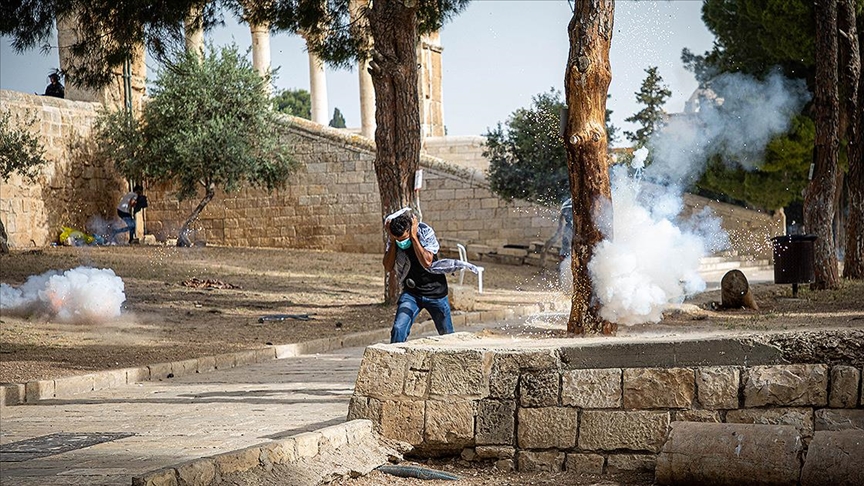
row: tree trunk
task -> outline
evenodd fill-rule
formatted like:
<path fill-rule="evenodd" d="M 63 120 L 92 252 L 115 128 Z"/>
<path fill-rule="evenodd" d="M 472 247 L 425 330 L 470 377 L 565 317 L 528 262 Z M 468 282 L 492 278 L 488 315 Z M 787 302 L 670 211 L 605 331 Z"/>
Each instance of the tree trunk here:
<path fill-rule="evenodd" d="M 213 198 L 215 194 L 215 186 L 211 184 L 206 185 L 206 190 L 204 198 L 200 201 L 198 205 L 181 227 L 178 234 L 177 247 L 189 247 L 193 246 L 193 243 L 189 237 L 189 227 L 198 217 L 205 207 Z"/>
<path fill-rule="evenodd" d="M 864 279 L 864 159 L 864 130 L 860 105 L 864 97 L 864 83 L 861 78 L 862 50 L 862 38 L 857 29 L 854 0 L 841 0 L 838 19 L 841 51 L 844 55 L 843 72 L 843 82 L 845 89 L 846 112 L 849 119 L 846 134 L 848 142 L 847 149 L 849 160 L 849 168 L 847 176 L 848 206 L 845 240 L 845 252 L 843 278 Z"/>
<path fill-rule="evenodd" d="M 814 289 L 831 289 L 839 287 L 838 265 L 832 228 L 835 208 L 834 201 L 839 142 L 838 44 L 837 25 L 837 0 L 816 0 L 816 75 L 815 90 L 816 130 L 812 177 L 805 194 L 804 217 L 807 232 L 817 236 L 814 246 L 815 282 L 810 286 Z"/>
<path fill-rule="evenodd" d="M 611 192 L 608 172 L 607 141 L 605 127 L 606 100 L 611 77 L 609 52 L 613 30 L 614 0 L 576 0 L 573 17 L 568 26 L 570 49 L 565 77 L 565 90 L 568 114 L 565 142 L 574 217 L 572 251 L 573 293 L 571 299 L 571 310 L 567 328 L 569 333 L 614 333 L 615 326 L 603 320 L 599 314 L 599 305 L 593 297 L 592 279 L 587 267 L 596 246 L 604 237 L 600 221 L 611 221 Z M 605 236 L 612 237 L 610 226 Z"/>
<path fill-rule="evenodd" d="M 406 0 L 375 0 L 369 13 L 370 26 L 374 48 L 370 65 L 370 72 L 375 90 L 376 106 L 375 118 L 377 127 L 375 132 L 376 156 L 374 163 L 382 206 L 382 217 L 412 203 L 414 175 L 419 166 L 420 144 L 420 125 L 417 83 L 417 68 L 416 45 L 418 38 L 416 22 L 417 3 Z M 385 303 L 395 303 L 399 290 L 393 274 L 386 277 Z"/>

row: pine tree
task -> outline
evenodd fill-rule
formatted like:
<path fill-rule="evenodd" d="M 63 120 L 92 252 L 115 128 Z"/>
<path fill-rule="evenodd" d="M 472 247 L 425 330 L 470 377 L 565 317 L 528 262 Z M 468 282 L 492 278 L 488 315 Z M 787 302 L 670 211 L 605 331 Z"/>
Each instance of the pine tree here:
<path fill-rule="evenodd" d="M 333 116 L 329 124 L 330 127 L 339 128 L 346 128 L 346 123 L 344 117 L 337 106 L 334 110 Z"/>
<path fill-rule="evenodd" d="M 624 131 L 626 138 L 640 146 L 646 144 L 651 135 L 662 127 L 665 113 L 663 107 L 671 92 L 663 82 L 663 78 L 659 75 L 657 66 L 645 69 L 647 76 L 643 82 L 639 92 L 635 93 L 637 102 L 646 107 L 624 121 L 638 123 L 642 127 L 635 132 Z"/>

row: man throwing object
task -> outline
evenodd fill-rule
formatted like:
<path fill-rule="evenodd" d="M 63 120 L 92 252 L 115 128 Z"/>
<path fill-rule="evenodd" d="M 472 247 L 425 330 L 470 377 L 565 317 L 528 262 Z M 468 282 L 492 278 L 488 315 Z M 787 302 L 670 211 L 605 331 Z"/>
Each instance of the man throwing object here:
<path fill-rule="evenodd" d="M 446 275 L 442 273 L 432 273 L 431 269 L 439 251 L 439 245 L 433 229 L 425 223 L 420 223 L 410 210 L 406 208 L 387 217 L 384 224 L 389 236 L 387 247 L 383 260 L 383 265 L 388 273 L 395 270 L 397 281 L 402 288 L 402 292 L 398 300 L 398 307 L 391 332 L 391 343 L 405 342 L 415 319 L 422 309 L 426 309 L 432 317 L 439 334 L 449 334 L 453 332 Z"/>

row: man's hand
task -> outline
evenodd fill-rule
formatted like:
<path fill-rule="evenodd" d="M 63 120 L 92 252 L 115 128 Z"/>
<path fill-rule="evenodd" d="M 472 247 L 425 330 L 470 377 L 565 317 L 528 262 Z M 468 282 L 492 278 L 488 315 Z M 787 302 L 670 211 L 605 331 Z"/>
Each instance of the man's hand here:
<path fill-rule="evenodd" d="M 418 241 L 418 234 L 419 222 L 415 214 L 412 217 L 412 221 L 410 233 L 410 238 L 414 241 Z"/>
<path fill-rule="evenodd" d="M 390 229 L 390 224 L 391 220 L 386 220 L 384 224 L 385 231 L 386 231 L 388 235 L 391 242 L 395 241 L 396 238 L 392 233 Z"/>

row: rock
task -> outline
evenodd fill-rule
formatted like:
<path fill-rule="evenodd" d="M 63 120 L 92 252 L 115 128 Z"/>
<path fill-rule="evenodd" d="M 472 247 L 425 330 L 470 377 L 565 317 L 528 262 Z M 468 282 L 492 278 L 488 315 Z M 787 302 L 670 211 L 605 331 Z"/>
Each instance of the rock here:
<path fill-rule="evenodd" d="M 382 436 L 415 445 L 422 444 L 423 436 L 425 417 L 425 401 L 386 401 L 381 404 L 380 431 Z"/>
<path fill-rule="evenodd" d="M 515 448 L 511 446 L 476 446 L 475 449 L 476 457 L 481 460 L 496 459 L 513 459 L 515 456 Z"/>
<path fill-rule="evenodd" d="M 511 459 L 503 459 L 496 461 L 494 467 L 500 471 L 507 472 L 511 472 L 515 469 L 514 465 L 514 461 Z"/>
<path fill-rule="evenodd" d="M 720 423 L 721 421 L 719 412 L 714 410 L 679 410 L 674 412 L 674 421 L 703 422 Z"/>
<path fill-rule="evenodd" d="M 603 467 L 606 459 L 601 455 L 597 454 L 567 453 L 565 460 L 565 471 L 581 474 L 590 474 L 599 475 L 603 473 Z"/>
<path fill-rule="evenodd" d="M 557 472 L 562 470 L 565 457 L 565 453 L 553 450 L 551 451 L 536 452 L 530 451 L 519 451 L 517 454 L 517 467 L 520 472 Z"/>
<path fill-rule="evenodd" d="M 473 440 L 474 432 L 474 404 L 469 401 L 442 401 L 430 400 L 426 402 L 425 435 L 427 444 L 444 446 L 448 450 L 458 450 L 467 445 Z"/>
<path fill-rule="evenodd" d="M 634 451 L 641 451 L 658 452 L 666 438 L 667 431 L 670 421 L 669 412 L 651 411 L 583 411 L 581 417 L 578 444 L 580 449 L 588 451 L 612 451 L 623 449 Z"/>
<path fill-rule="evenodd" d="M 739 369 L 735 367 L 703 367 L 696 370 L 696 384 L 698 392 L 698 400 L 702 407 L 708 409 L 736 409 L 739 405 L 738 393 L 739 389 Z"/>
<path fill-rule="evenodd" d="M 508 352 L 495 353 L 492 359 L 492 365 L 489 378 L 489 395 L 493 398 L 511 399 L 515 397 L 520 373 L 524 370 L 541 370 L 558 369 L 560 364 L 557 354 L 552 350 L 543 350 L 545 351 Z"/>
<path fill-rule="evenodd" d="M 565 371 L 562 376 L 562 382 L 561 397 L 563 405 L 584 408 L 620 408 L 622 401 L 622 389 L 621 380 L 622 372 L 620 368 L 610 368 L 606 369 L 586 369 Z"/>
<path fill-rule="evenodd" d="M 718 424 L 687 422 L 674 422 L 669 437 L 657 458 L 654 481 L 662 485 L 702 484 L 723 485 L 751 484 L 796 486 L 801 466 L 799 459 L 802 452 L 802 440 L 795 427 L 778 425 Z"/>
<path fill-rule="evenodd" d="M 858 430 L 846 430 L 842 431 L 824 431 L 816 432 L 809 446 L 807 455 L 801 475 L 801 486 L 859 486 L 864 484 L 864 467 L 861 462 L 864 457 L 864 431 Z"/>
<path fill-rule="evenodd" d="M 812 437 L 814 428 L 813 410 L 809 408 L 770 408 L 768 409 L 747 409 L 731 410 L 727 412 L 726 419 L 727 423 L 757 424 L 768 425 L 789 425 L 795 427 L 802 437 Z"/>
<path fill-rule="evenodd" d="M 695 386 L 694 371 L 686 368 L 634 368 L 623 370 L 623 402 L 625 408 L 642 410 L 656 408 L 690 408 L 695 396 Z"/>
<path fill-rule="evenodd" d="M 553 407 L 558 405 L 559 395 L 559 388 L 560 377 L 556 370 L 547 371 L 527 371 L 521 374 L 519 381 L 519 386 L 520 406 L 525 407 Z"/>
<path fill-rule="evenodd" d="M 509 445 L 514 444 L 516 405 L 515 400 L 481 400 L 478 404 L 478 411 L 476 421 L 476 433 L 475 440 L 477 445 L 486 444 Z"/>
<path fill-rule="evenodd" d="M 606 473 L 615 474 L 623 472 L 653 472 L 656 464 L 656 455 L 652 454 L 610 454 L 607 459 L 607 464 Z"/>
<path fill-rule="evenodd" d="M 755 366 L 745 371 L 743 376 L 744 386 L 744 401 L 746 407 L 779 406 L 825 406 L 827 402 L 828 370 L 827 366 L 822 364 L 798 364 L 793 365 Z"/>
<path fill-rule="evenodd" d="M 546 407 L 542 408 L 518 408 L 518 422 L 517 439 L 519 447 L 525 449 L 539 449 L 554 448 L 565 449 L 572 448 L 576 444 L 577 426 L 577 409 L 562 407 Z"/>
<path fill-rule="evenodd" d="M 403 391 L 403 385 L 405 378 L 406 362 L 405 349 L 403 348 L 380 345 L 374 345 L 366 348 L 360 367 L 355 386 L 355 393 L 381 400 L 390 400 L 400 397 Z"/>
<path fill-rule="evenodd" d="M 864 410 L 858 409 L 820 409 L 815 412 L 815 431 L 863 430 L 864 432 Z"/>
<path fill-rule="evenodd" d="M 858 398 L 860 374 L 857 368 L 849 366 L 835 366 L 831 368 L 831 381 L 828 405 L 833 408 L 855 408 Z"/>
<path fill-rule="evenodd" d="M 443 351 L 433 354 L 431 358 L 432 364 L 430 374 L 430 395 L 455 395 L 463 397 L 483 397 L 488 396 L 488 386 L 484 377 L 484 359 L 482 351 L 470 350 L 463 351 Z"/>

